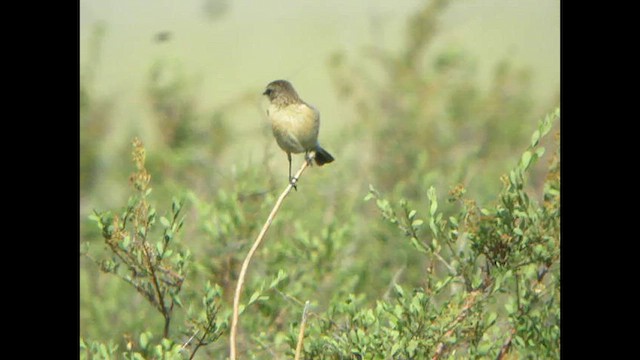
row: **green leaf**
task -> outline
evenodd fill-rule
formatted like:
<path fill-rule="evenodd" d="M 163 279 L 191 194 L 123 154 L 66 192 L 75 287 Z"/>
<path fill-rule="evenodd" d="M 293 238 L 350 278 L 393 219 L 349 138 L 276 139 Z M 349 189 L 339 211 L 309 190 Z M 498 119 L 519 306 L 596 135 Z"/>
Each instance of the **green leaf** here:
<path fill-rule="evenodd" d="M 541 135 L 541 134 L 539 130 L 537 130 L 532 134 L 531 141 L 531 147 L 536 147 L 540 139 Z"/>
<path fill-rule="evenodd" d="M 483 342 L 478 345 L 476 355 L 481 355 L 479 356 L 487 355 L 489 352 L 491 348 L 492 344 L 488 342 Z"/>
<path fill-rule="evenodd" d="M 127 250 L 131 242 L 130 235 L 126 234 L 128 235 L 125 235 L 122 241 L 122 242 L 119 243 L 119 247 L 124 250 Z"/>
<path fill-rule="evenodd" d="M 101 223 L 101 218 L 99 213 L 94 210 L 94 213 L 90 214 L 88 217 L 88 219 L 96 222 L 100 225 Z"/>
<path fill-rule="evenodd" d="M 160 219 L 160 223 L 166 228 L 170 227 L 170 222 L 166 217 L 162 216 Z"/>
<path fill-rule="evenodd" d="M 417 340 L 413 339 L 411 339 L 407 345 L 406 350 L 408 352 L 409 356 L 413 356 L 415 355 L 415 351 L 418 345 L 418 344 Z"/>
<path fill-rule="evenodd" d="M 106 359 L 108 359 L 110 358 L 105 344 L 101 343 L 99 346 L 99 352 L 102 357 Z"/>
<path fill-rule="evenodd" d="M 163 250 L 163 243 L 161 242 L 157 242 L 156 245 L 156 250 L 158 255 L 162 254 Z"/>
<path fill-rule="evenodd" d="M 427 253 L 426 247 L 416 238 L 412 236 L 411 241 L 412 245 L 419 251 L 423 253 Z"/>
<path fill-rule="evenodd" d="M 136 204 L 137 204 L 138 200 L 139 199 L 135 196 L 130 196 L 127 202 L 127 206 L 131 211 Z"/>
<path fill-rule="evenodd" d="M 177 226 L 175 230 L 175 231 L 179 231 L 182 228 L 184 220 L 184 215 L 179 221 Z"/>
<path fill-rule="evenodd" d="M 545 136 L 551 129 L 554 121 L 560 117 L 560 109 L 558 108 L 557 107 L 553 114 L 548 114 L 540 124 L 539 128 L 541 132 L 541 136 Z"/>
<path fill-rule="evenodd" d="M 258 291 L 257 291 L 253 293 L 250 298 L 247 305 L 249 305 L 253 303 L 258 300 L 261 296 L 261 293 Z"/>
<path fill-rule="evenodd" d="M 149 344 L 150 336 L 151 334 L 148 332 L 145 332 L 141 333 L 139 338 L 140 346 L 144 349 L 146 349 Z"/>
<path fill-rule="evenodd" d="M 514 300 L 512 299 L 514 298 L 509 298 L 505 304 L 504 306 L 508 314 L 511 315 L 515 313 L 516 311 L 516 305 Z"/>
<path fill-rule="evenodd" d="M 522 156 L 521 161 L 521 167 L 524 171 L 525 170 L 529 167 L 531 161 L 532 155 L 530 151 L 525 151 Z"/>
<path fill-rule="evenodd" d="M 391 353 L 392 355 L 396 355 L 398 354 L 400 350 L 404 348 L 404 344 L 400 342 L 394 342 L 394 343 L 391 349 Z"/>
<path fill-rule="evenodd" d="M 270 289 L 274 288 L 275 287 L 287 277 L 287 275 L 284 270 L 280 269 L 277 274 L 275 279 L 270 283 L 269 288 Z"/>
<path fill-rule="evenodd" d="M 398 284 L 394 284 L 394 286 L 396 293 L 399 297 L 404 297 L 404 291 L 400 285 Z"/>
<path fill-rule="evenodd" d="M 165 232 L 163 237 L 166 244 L 172 240 L 173 236 L 174 235 L 172 230 L 168 229 Z"/>
<path fill-rule="evenodd" d="M 492 292 L 495 292 L 500 290 L 504 277 L 500 275 L 499 275 L 495 277 L 495 283 L 494 281 Z"/>
<path fill-rule="evenodd" d="M 155 208 L 151 208 L 150 210 L 147 218 L 149 223 L 153 223 L 155 220 L 156 215 L 156 211 Z"/>
<path fill-rule="evenodd" d="M 365 196 L 364 201 L 367 201 L 373 198 L 374 198 L 378 197 L 378 193 L 375 189 L 370 183 L 369 186 L 369 193 Z"/>
<path fill-rule="evenodd" d="M 156 344 L 158 345 L 155 345 L 152 351 L 153 358 L 164 358 L 163 354 L 164 352 L 160 344 Z"/>
<path fill-rule="evenodd" d="M 513 272 L 513 271 L 514 270 L 510 269 L 506 271 L 503 276 L 504 276 L 504 278 L 509 280 L 513 278 L 514 277 Z"/>
<path fill-rule="evenodd" d="M 376 206 L 377 204 L 378 208 L 384 211 L 391 211 L 391 208 L 389 204 L 388 200 L 384 199 L 377 199 L 376 202 Z"/>
<path fill-rule="evenodd" d="M 173 197 L 172 200 L 172 210 L 174 214 L 176 214 L 181 210 L 182 206 L 182 204 L 180 200 L 179 200 L 175 197 Z"/>
<path fill-rule="evenodd" d="M 161 341 L 161 343 L 162 347 L 166 350 L 170 350 L 171 349 L 173 345 L 173 341 L 169 339 L 165 338 L 164 337 Z"/>
<path fill-rule="evenodd" d="M 411 300 L 409 307 L 410 312 L 417 315 L 420 311 L 422 308 L 420 300 L 420 298 L 416 296 L 414 296 Z"/>
<path fill-rule="evenodd" d="M 435 189 L 432 185 L 428 190 L 427 194 L 430 201 L 430 216 L 434 216 L 437 210 L 438 206 L 437 198 Z"/>
<path fill-rule="evenodd" d="M 434 236 L 434 240 L 433 238 L 434 244 L 436 240 L 435 237 L 438 237 L 439 232 L 435 222 L 433 218 L 431 218 L 429 222 L 429 226 Z"/>
<path fill-rule="evenodd" d="M 434 292 L 437 293 L 450 283 L 454 278 L 453 276 L 447 276 L 445 279 L 437 282 L 434 288 Z"/>
<path fill-rule="evenodd" d="M 495 322 L 498 316 L 496 312 L 490 312 L 486 319 L 486 325 L 487 327 L 492 326 Z"/>
<path fill-rule="evenodd" d="M 364 319 L 366 323 L 370 325 L 375 323 L 376 319 L 377 319 L 375 315 L 374 314 L 372 309 L 368 309 L 364 314 Z"/>
<path fill-rule="evenodd" d="M 183 307 L 183 305 L 178 294 L 170 293 L 170 295 L 172 299 L 175 303 L 176 304 L 181 308 Z"/>
<path fill-rule="evenodd" d="M 408 215 L 408 219 L 410 219 L 410 220 L 414 218 L 417 212 L 416 210 L 411 210 Z"/>
<path fill-rule="evenodd" d="M 413 227 L 418 227 L 420 226 L 425 222 L 421 219 L 417 219 L 413 221 L 411 225 Z"/>

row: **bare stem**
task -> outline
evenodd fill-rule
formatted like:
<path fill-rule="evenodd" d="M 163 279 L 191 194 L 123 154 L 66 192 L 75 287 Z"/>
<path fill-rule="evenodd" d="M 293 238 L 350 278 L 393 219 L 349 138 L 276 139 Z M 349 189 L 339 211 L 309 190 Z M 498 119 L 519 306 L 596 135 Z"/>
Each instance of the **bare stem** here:
<path fill-rule="evenodd" d="M 458 315 L 450 325 L 448 331 L 446 331 L 440 343 L 437 345 L 435 353 L 432 358 L 432 360 L 436 360 L 440 358 L 444 351 L 446 346 L 445 345 L 446 339 L 452 336 L 455 331 L 456 327 L 468 316 L 470 310 L 476 303 L 478 298 L 481 293 L 480 289 L 470 293 L 465 302 L 461 311 Z"/>
<path fill-rule="evenodd" d="M 293 360 L 299 360 L 301 355 L 304 336 L 304 333 L 306 325 L 307 316 L 307 312 L 310 302 L 307 300 L 304 307 L 300 327 L 297 343 L 295 355 L 295 359 Z"/>
<path fill-rule="evenodd" d="M 503 344 L 498 355 L 496 359 L 499 360 L 503 360 L 510 349 L 512 342 L 513 336 L 515 335 L 516 331 L 515 327 L 513 328 L 512 328 L 509 334 L 509 335 Z"/>
<path fill-rule="evenodd" d="M 230 334 L 230 360 L 236 360 L 236 355 L 237 351 L 236 346 L 236 339 L 238 323 L 240 297 L 247 270 L 252 257 L 263 240 L 265 235 L 280 207 L 284 199 L 291 191 L 295 182 L 290 182 L 286 189 L 285 189 L 276 202 L 270 214 L 262 228 L 253 245 L 249 251 L 242 265 L 239 276 L 234 296 L 233 309 L 233 313 Z M 310 162 L 304 161 L 294 178 L 296 182 L 300 177 Z"/>
<path fill-rule="evenodd" d="M 404 265 L 398 270 L 397 270 L 392 279 L 386 291 L 383 296 L 384 301 L 385 300 L 389 300 L 388 299 L 394 286 L 397 284 L 400 277 L 406 268 L 406 265 Z"/>
<path fill-rule="evenodd" d="M 161 288 L 159 284 L 157 276 L 155 271 L 154 266 L 151 261 L 151 257 L 147 249 L 147 243 L 143 242 L 141 246 L 144 253 L 146 262 L 149 269 L 156 293 L 157 297 L 157 304 L 158 308 L 163 316 L 165 321 L 163 333 L 164 338 L 169 338 L 169 328 L 171 317 L 170 311 L 167 310 Z"/>

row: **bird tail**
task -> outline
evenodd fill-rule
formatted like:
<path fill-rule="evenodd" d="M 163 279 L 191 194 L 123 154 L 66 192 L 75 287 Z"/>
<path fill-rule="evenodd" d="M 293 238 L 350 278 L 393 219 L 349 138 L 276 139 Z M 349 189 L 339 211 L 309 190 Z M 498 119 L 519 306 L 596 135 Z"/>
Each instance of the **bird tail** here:
<path fill-rule="evenodd" d="M 323 164 L 332 162 L 334 159 L 332 155 L 328 153 L 328 152 L 318 145 L 316 148 L 315 161 L 318 166 L 322 166 Z"/>

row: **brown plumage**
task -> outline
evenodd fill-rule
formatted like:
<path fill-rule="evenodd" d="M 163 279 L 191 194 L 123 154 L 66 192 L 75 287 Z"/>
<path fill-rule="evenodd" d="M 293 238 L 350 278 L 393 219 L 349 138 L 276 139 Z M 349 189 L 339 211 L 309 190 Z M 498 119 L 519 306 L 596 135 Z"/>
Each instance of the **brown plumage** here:
<path fill-rule="evenodd" d="M 268 84 L 263 94 L 269 98 L 270 105 L 266 113 L 271 121 L 273 133 L 280 148 L 286 152 L 289 162 L 289 179 L 295 181 L 291 176 L 291 154 L 304 153 L 307 159 L 310 151 L 315 151 L 315 163 L 320 166 L 334 161 L 334 157 L 321 147 L 318 142 L 318 136 L 320 121 L 320 115 L 317 109 L 303 101 L 289 82 L 285 80 L 277 80 Z"/>

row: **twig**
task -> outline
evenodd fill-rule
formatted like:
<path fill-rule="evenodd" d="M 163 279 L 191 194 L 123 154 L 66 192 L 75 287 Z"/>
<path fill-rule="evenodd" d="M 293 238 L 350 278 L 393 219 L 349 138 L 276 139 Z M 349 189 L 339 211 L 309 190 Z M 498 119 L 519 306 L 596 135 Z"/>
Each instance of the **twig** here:
<path fill-rule="evenodd" d="M 397 270 L 392 279 L 386 291 L 383 296 L 383 299 L 386 300 L 388 299 L 392 289 L 397 284 L 398 280 L 406 268 L 406 265 L 404 265 L 398 270 Z"/>
<path fill-rule="evenodd" d="M 281 291 L 276 288 L 273 288 L 274 291 L 280 295 L 287 301 L 292 302 L 300 306 L 301 306 L 305 305 L 299 300 L 292 296 Z"/>
<path fill-rule="evenodd" d="M 515 335 L 516 331 L 515 327 L 511 329 L 511 330 L 508 337 L 503 344 L 498 355 L 496 359 L 499 360 L 503 360 L 506 355 L 510 349 L 513 337 Z"/>
<path fill-rule="evenodd" d="M 310 302 L 307 300 L 304 307 L 301 321 L 299 334 L 298 337 L 296 349 L 295 358 L 294 360 L 298 360 L 300 359 L 300 355 L 302 351 L 303 340 L 304 338 L 304 333 L 306 325 L 307 316 L 307 312 Z"/>
<path fill-rule="evenodd" d="M 303 164 L 287 187 L 280 196 L 276 202 L 270 214 L 248 253 L 242 265 L 237 284 L 234 296 L 233 309 L 233 314 L 230 333 L 230 360 L 236 360 L 236 338 L 239 313 L 239 305 L 240 297 L 248 266 L 253 255 L 263 240 L 265 235 L 280 207 L 284 199 L 291 191 L 293 187 L 313 158 L 316 154 L 312 154 L 308 161 L 303 161 Z"/>
<path fill-rule="evenodd" d="M 151 276 L 157 296 L 158 307 L 165 320 L 163 335 L 164 339 L 169 337 L 169 327 L 171 319 L 171 314 L 167 309 L 164 302 L 164 298 L 155 271 L 154 266 L 151 262 L 151 257 L 147 249 L 147 244 L 145 240 L 141 245 Z"/>
<path fill-rule="evenodd" d="M 191 337 L 182 345 L 181 350 L 184 350 L 190 343 L 197 334 L 199 332 L 198 328 Z"/>
<path fill-rule="evenodd" d="M 440 262 L 444 264 L 453 276 L 457 276 L 458 274 L 455 268 L 448 263 L 438 252 L 433 251 L 432 253 L 433 253 Z"/>
<path fill-rule="evenodd" d="M 460 313 L 454 320 L 451 324 L 449 330 L 445 332 L 441 342 L 437 345 L 435 353 L 431 359 L 436 360 L 441 356 L 445 349 L 445 345 L 446 339 L 450 337 L 454 332 L 458 324 L 466 318 L 469 313 L 469 309 L 474 306 L 481 292 L 480 290 L 475 290 L 477 291 L 471 292 L 464 305 Z"/>

